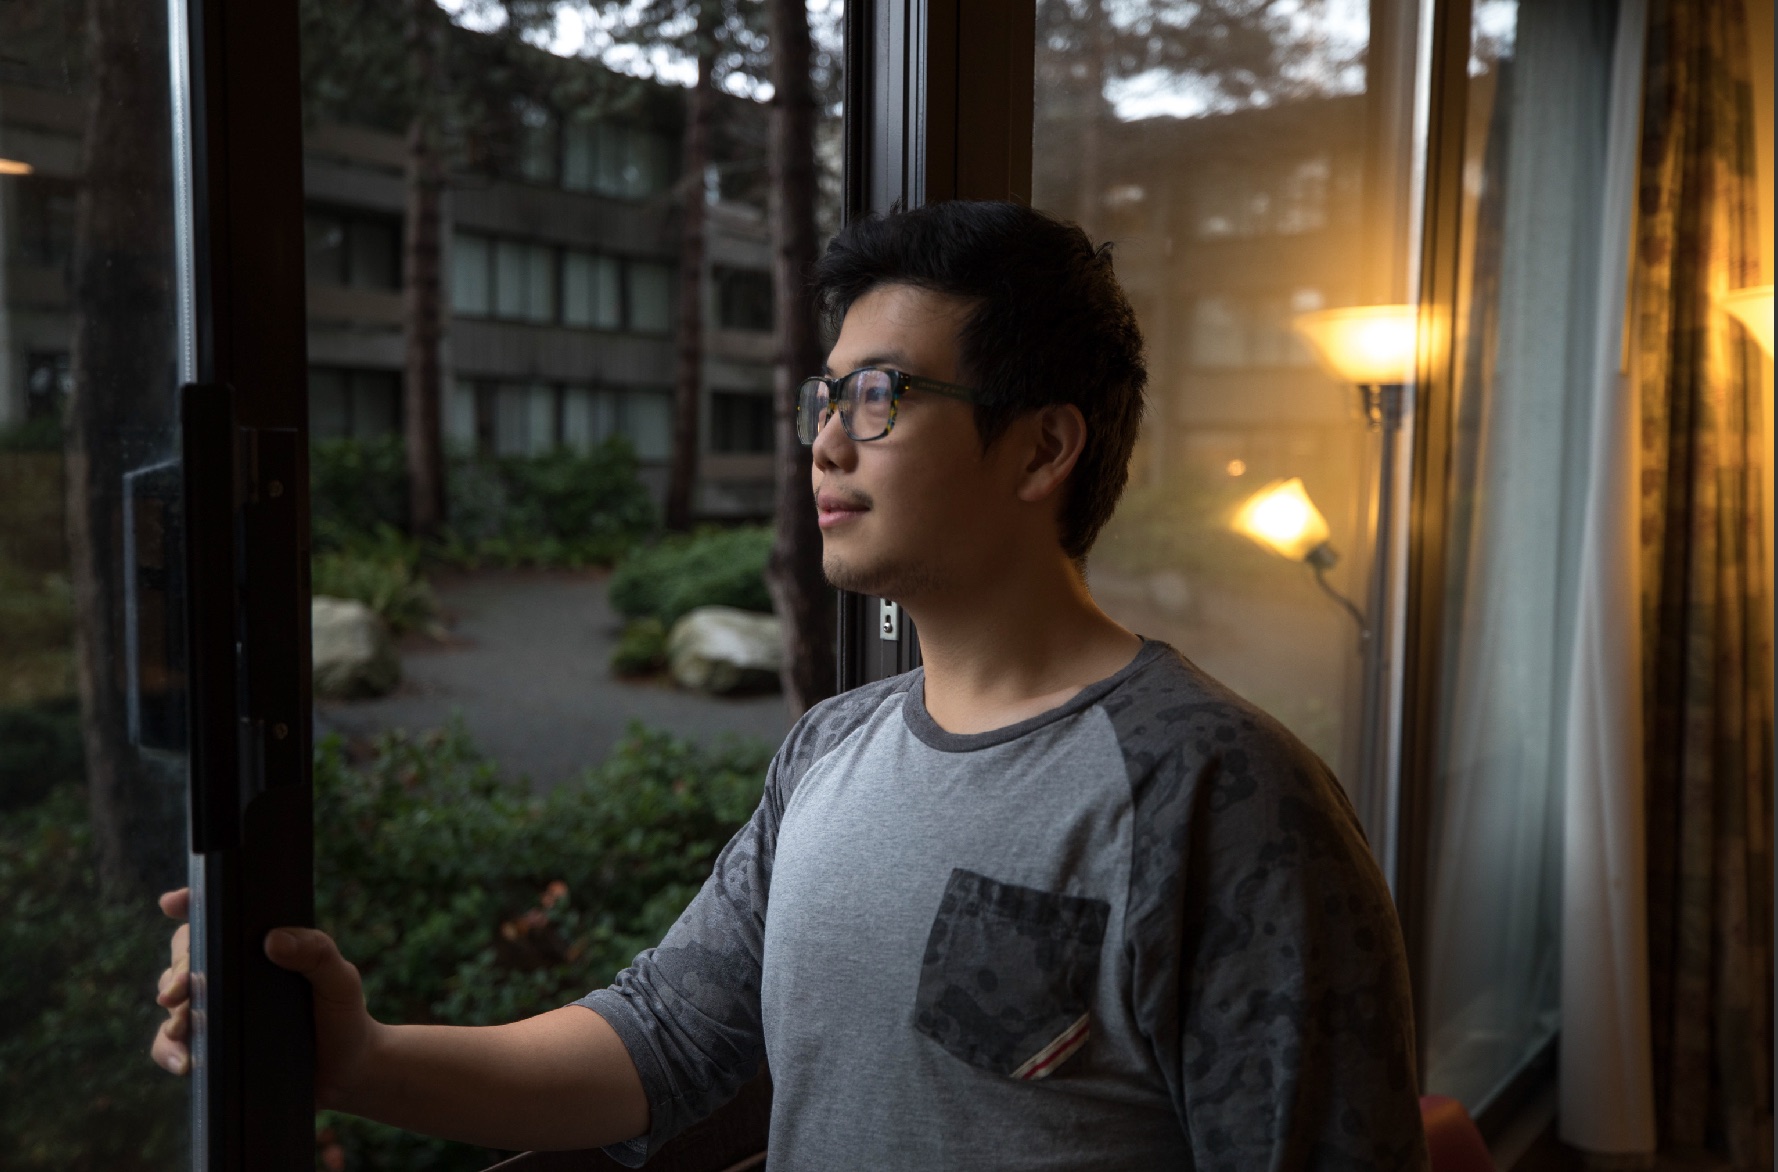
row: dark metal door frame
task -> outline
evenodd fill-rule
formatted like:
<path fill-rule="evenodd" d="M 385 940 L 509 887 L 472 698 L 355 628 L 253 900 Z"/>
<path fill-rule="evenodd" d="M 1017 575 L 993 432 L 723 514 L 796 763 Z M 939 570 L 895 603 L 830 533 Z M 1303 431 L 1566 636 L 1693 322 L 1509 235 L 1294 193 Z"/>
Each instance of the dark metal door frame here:
<path fill-rule="evenodd" d="M 188 556 L 194 1008 L 193 1166 L 202 1172 L 312 1167 L 314 1121 L 312 1016 L 308 983 L 265 959 L 260 942 L 272 926 L 313 923 L 307 424 L 302 159 L 298 25 L 295 0 L 187 0 L 185 29 L 173 28 L 176 141 L 188 144 L 179 198 L 182 407 Z"/>

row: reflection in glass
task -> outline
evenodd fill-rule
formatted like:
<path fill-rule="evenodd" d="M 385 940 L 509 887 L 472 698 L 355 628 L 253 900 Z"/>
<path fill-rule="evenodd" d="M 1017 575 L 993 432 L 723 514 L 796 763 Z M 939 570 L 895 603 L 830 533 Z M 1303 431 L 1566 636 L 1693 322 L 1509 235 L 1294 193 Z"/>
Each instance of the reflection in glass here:
<path fill-rule="evenodd" d="M 145 1053 L 160 1016 L 147 991 L 165 960 L 168 923 L 154 908 L 154 894 L 183 883 L 186 870 L 182 563 L 174 351 L 172 149 L 166 6 L 52 0 L 0 6 L 0 200 L 0 908 L 0 1165 L 21 1170 L 92 1168 L 169 1172 L 187 1163 L 188 1085 L 152 1067 Z"/>
<path fill-rule="evenodd" d="M 1321 539 L 1349 555 L 1325 567 L 1328 587 L 1349 598 L 1366 596 L 1378 438 L 1367 432 L 1350 387 L 1324 373 L 1293 324 L 1297 315 L 1325 307 L 1405 300 L 1409 144 L 1394 131 L 1412 88 L 1411 67 L 1386 56 L 1367 71 L 1373 27 L 1411 31 L 1417 7 L 1387 3 L 1359 6 L 1106 4 L 1093 0 L 1038 0 L 1035 204 L 1112 243 L 1117 272 L 1136 309 L 1149 349 L 1149 407 L 1124 500 L 1093 553 L 1088 580 L 1097 600 L 1116 619 L 1147 636 L 1162 638 L 1278 717 L 1327 761 L 1354 795 L 1372 780 L 1359 775 L 1363 726 L 1361 659 L 1350 614 L 1318 588 L 1310 565 L 1277 557 L 1236 530 L 1235 513 L 1264 484 L 1295 480 L 1326 516 Z M 1374 848 L 1382 853 L 1387 827 L 1369 826 Z"/>

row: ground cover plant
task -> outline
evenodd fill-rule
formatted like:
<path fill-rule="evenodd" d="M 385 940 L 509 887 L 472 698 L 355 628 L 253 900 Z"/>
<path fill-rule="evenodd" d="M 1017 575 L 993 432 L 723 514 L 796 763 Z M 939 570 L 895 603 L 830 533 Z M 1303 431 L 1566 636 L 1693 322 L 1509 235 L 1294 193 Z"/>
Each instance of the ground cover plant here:
<path fill-rule="evenodd" d="M 355 751 L 333 738 L 315 752 L 317 918 L 363 971 L 371 1006 L 386 1021 L 480 1024 L 504 1021 L 554 1008 L 606 983 L 640 949 L 657 941 L 707 874 L 718 851 L 757 804 L 770 751 L 763 743 L 734 741 L 704 749 L 666 733 L 634 728 L 603 764 L 541 796 L 505 779 L 457 727 L 419 736 L 390 736 Z M 185 1085 L 152 1068 L 144 1052 L 160 1015 L 146 993 L 164 962 L 169 926 L 147 896 L 109 900 L 98 890 L 84 790 L 66 781 L 0 818 L 0 952 L 34 962 L 0 967 L 0 1149 L 20 1172 L 168 1172 L 178 1163 L 185 1125 Z M 338 1114 L 317 1122 L 317 1167 L 392 1172 L 471 1172 L 491 1165 L 499 1154 L 418 1137 Z M 67 752 L 66 737 L 39 736 L 36 757 Z"/>
<path fill-rule="evenodd" d="M 704 527 L 690 534 L 667 535 L 651 545 L 637 547 L 617 565 L 607 591 L 612 606 L 628 620 L 609 661 L 612 671 L 619 676 L 644 675 L 666 667 L 666 637 L 680 617 L 700 606 L 721 605 L 765 613 L 773 611 L 764 571 L 774 535 L 768 526 L 728 528 Z"/>

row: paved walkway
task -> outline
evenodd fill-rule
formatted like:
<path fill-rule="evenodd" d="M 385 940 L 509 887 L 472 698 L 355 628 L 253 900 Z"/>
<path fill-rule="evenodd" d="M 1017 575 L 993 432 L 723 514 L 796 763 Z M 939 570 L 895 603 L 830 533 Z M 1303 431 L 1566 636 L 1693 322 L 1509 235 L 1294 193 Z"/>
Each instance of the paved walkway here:
<path fill-rule="evenodd" d="M 364 737 L 391 728 L 418 730 L 442 726 L 454 711 L 460 712 L 477 746 L 509 776 L 526 775 L 538 788 L 547 788 L 605 757 L 633 719 L 705 741 L 729 732 L 760 738 L 776 746 L 791 724 L 783 699 L 776 694 L 728 700 L 678 690 L 668 683 L 621 681 L 610 674 L 607 662 L 622 620 L 608 606 L 603 572 L 487 571 L 432 579 L 450 628 L 450 638 L 442 643 L 414 638 L 403 647 L 404 683 L 396 693 L 374 701 L 316 703 L 316 735 L 334 731 Z"/>

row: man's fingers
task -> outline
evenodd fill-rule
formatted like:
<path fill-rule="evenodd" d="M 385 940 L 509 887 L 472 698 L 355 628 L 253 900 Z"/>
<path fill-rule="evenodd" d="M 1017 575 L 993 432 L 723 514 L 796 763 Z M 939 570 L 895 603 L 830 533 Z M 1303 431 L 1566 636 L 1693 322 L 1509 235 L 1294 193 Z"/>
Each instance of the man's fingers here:
<path fill-rule="evenodd" d="M 316 996 L 321 1001 L 355 1007 L 363 1005 L 362 985 L 356 968 L 344 960 L 335 943 L 326 933 L 313 929 L 291 927 L 275 929 L 268 933 L 264 943 L 265 955 L 279 966 L 301 974 L 309 980 Z"/>
<path fill-rule="evenodd" d="M 190 983 L 189 972 L 182 958 L 175 966 L 164 971 L 159 982 L 156 999 L 156 1003 L 165 1008 L 171 1008 L 189 1000 L 190 994 Z"/>
<path fill-rule="evenodd" d="M 151 1047 L 151 1055 L 156 1064 L 179 1076 L 185 1074 L 189 1067 L 189 1049 L 186 1042 L 189 1032 L 189 1010 L 182 1006 L 161 1023 Z"/>
<path fill-rule="evenodd" d="M 173 919 L 189 919 L 190 888 L 186 887 L 167 892 L 160 896 L 158 902 L 162 912 Z"/>
<path fill-rule="evenodd" d="M 190 928 L 189 924 L 181 924 L 175 931 L 170 942 L 170 963 L 174 966 L 178 966 L 182 961 L 189 962 L 189 950 Z"/>

